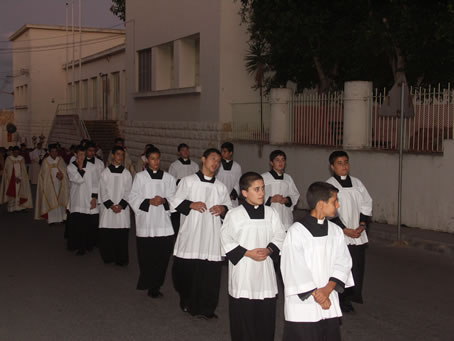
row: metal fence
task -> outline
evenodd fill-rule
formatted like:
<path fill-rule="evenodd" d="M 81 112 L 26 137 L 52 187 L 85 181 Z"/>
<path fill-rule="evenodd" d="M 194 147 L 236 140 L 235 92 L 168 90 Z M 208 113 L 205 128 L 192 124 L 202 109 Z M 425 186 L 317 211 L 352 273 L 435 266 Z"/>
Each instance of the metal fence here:
<path fill-rule="evenodd" d="M 269 143 L 270 117 L 270 106 L 269 102 L 264 102 L 262 103 L 242 103 L 232 104 L 232 138 L 237 141 L 254 142 Z"/>
<path fill-rule="evenodd" d="M 403 150 L 413 152 L 443 152 L 443 139 L 453 139 L 453 127 L 454 112 L 453 93 L 449 85 L 446 89 L 442 89 L 440 85 L 437 87 L 425 89 L 421 88 L 410 88 L 414 111 L 414 116 L 404 118 L 403 145 Z M 384 102 L 387 96 L 385 89 L 381 93 L 376 89 L 371 104 L 371 116 L 370 143 L 372 148 L 390 150 L 397 150 L 399 147 L 399 137 L 400 117 L 388 117 L 380 116 L 380 109 Z"/>
<path fill-rule="evenodd" d="M 291 120 L 293 135 L 293 143 L 297 144 L 312 145 L 341 146 L 343 141 L 343 92 L 334 92 L 336 93 L 320 94 L 316 93 L 308 94 L 298 94 L 293 96 L 291 107 Z"/>

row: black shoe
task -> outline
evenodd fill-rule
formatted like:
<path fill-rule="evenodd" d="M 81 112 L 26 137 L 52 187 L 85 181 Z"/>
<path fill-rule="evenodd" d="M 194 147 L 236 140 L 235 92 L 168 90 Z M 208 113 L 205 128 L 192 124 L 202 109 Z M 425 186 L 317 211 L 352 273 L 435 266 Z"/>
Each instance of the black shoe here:
<path fill-rule="evenodd" d="M 115 265 L 122 267 L 126 267 L 128 264 L 128 262 L 115 262 Z"/>
<path fill-rule="evenodd" d="M 77 256 L 81 256 L 85 255 L 85 251 L 83 250 L 78 250 L 76 253 Z"/>
<path fill-rule="evenodd" d="M 159 298 L 163 297 L 163 294 L 158 290 L 153 290 L 149 289 L 148 292 L 148 296 L 152 298 Z"/>

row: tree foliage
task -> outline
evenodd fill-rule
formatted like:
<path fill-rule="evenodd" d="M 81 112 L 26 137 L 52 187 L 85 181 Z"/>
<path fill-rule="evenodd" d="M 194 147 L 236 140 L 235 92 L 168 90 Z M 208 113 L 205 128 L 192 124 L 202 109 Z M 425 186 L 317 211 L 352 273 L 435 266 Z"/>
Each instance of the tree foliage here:
<path fill-rule="evenodd" d="M 110 7 L 110 11 L 115 15 L 121 19 L 123 21 L 125 21 L 126 13 L 125 14 L 126 9 L 125 4 L 126 0 L 112 0 L 112 6 Z"/>
<path fill-rule="evenodd" d="M 454 0 L 324 0 L 241 0 L 241 13 L 243 21 L 248 27 L 251 43 L 258 42 L 266 46 L 266 60 L 270 71 L 267 86 L 280 86 L 292 81 L 297 84 L 298 89 L 317 86 L 321 92 L 341 88 L 346 80 L 372 80 L 375 86 L 389 87 L 405 75 L 409 82 L 414 85 L 423 85 L 440 82 L 445 83 L 454 77 L 454 67 L 449 66 L 454 56 Z"/>

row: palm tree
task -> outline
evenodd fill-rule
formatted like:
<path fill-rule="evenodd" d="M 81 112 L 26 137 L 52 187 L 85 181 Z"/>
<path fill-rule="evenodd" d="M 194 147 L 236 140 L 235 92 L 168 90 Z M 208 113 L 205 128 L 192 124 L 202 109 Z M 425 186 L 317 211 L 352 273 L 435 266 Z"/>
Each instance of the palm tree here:
<path fill-rule="evenodd" d="M 269 68 L 267 62 L 268 55 L 267 55 L 265 42 L 262 40 L 254 40 L 249 42 L 248 51 L 245 57 L 246 67 L 247 72 L 254 77 L 255 83 L 253 87 L 256 91 L 258 88 L 260 95 L 260 121 L 261 133 L 263 134 L 264 130 L 263 119 L 263 90 L 266 81 L 265 76 Z"/>

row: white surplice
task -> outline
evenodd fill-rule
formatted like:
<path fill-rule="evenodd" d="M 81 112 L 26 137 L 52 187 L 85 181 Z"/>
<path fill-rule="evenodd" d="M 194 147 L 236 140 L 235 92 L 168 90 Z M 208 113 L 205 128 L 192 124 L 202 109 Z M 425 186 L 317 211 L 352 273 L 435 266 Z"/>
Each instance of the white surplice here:
<path fill-rule="evenodd" d="M 243 204 L 238 207 L 234 208 L 227 213 L 221 229 L 221 238 L 223 254 L 228 253 L 239 246 L 247 250 L 251 250 L 257 248 L 266 248 L 271 243 L 275 245 L 278 249 L 281 249 L 285 236 L 285 231 L 277 213 L 272 207 L 264 206 L 264 219 L 251 219 Z M 276 296 L 278 292 L 276 277 L 273 261 L 271 257 L 267 257 L 264 261 L 256 261 L 244 255 L 236 265 L 229 261 L 229 276 L 228 287 L 229 295 L 235 298 L 260 299 L 271 298 Z"/>
<path fill-rule="evenodd" d="M 293 222 L 293 210 L 299 199 L 300 194 L 291 176 L 286 173 L 283 174 L 282 179 L 278 179 L 275 171 L 271 171 L 261 174 L 264 180 L 265 188 L 265 203 L 269 203 L 270 197 L 279 194 L 286 198 L 288 196 L 291 200 L 291 205 L 287 206 L 279 203 L 271 203 L 271 207 L 275 208 L 279 215 L 286 231 Z"/>
<path fill-rule="evenodd" d="M 354 177 L 350 176 L 352 187 L 344 187 L 333 177 L 331 177 L 326 181 L 336 187 L 339 191 L 337 196 L 340 207 L 338 208 L 337 213 L 340 219 L 346 228 L 355 229 L 359 226 L 360 218 L 360 214 L 368 216 L 372 216 L 372 199 L 367 190 L 360 180 Z M 364 230 L 361 234 L 359 238 L 352 238 L 345 235 L 344 237 L 348 245 L 361 245 L 367 243 L 368 241 L 366 230 Z"/>
<path fill-rule="evenodd" d="M 208 211 L 212 206 L 219 205 L 225 205 L 229 210 L 232 206 L 228 191 L 225 185 L 216 178 L 211 178 L 205 177 L 200 171 L 195 174 L 183 178 L 180 182 L 174 197 L 170 199 L 171 208 L 175 209 L 186 202 L 205 202 L 207 209 L 204 213 L 195 210 L 189 209 L 181 215 L 182 221 L 175 245 L 174 250 L 174 255 L 180 258 L 205 260 L 212 261 L 218 261 L 222 260 L 221 244 L 220 239 L 221 217 L 213 215 Z"/>
<path fill-rule="evenodd" d="M 100 228 L 130 228 L 130 210 L 127 205 L 127 201 L 132 187 L 132 177 L 129 171 L 122 165 L 116 166 L 112 164 L 101 172 L 99 191 L 100 212 L 99 225 Z M 110 210 L 111 205 L 119 205 L 126 205 L 119 213 L 115 213 L 111 208 Z"/>
<path fill-rule="evenodd" d="M 170 216 L 170 210 L 167 204 L 155 206 L 149 204 L 149 200 L 154 198 L 155 196 L 159 196 L 169 201 L 171 197 L 175 194 L 176 184 L 175 178 L 166 172 L 161 170 L 153 172 L 147 168 L 145 170 L 136 174 L 128 200 L 129 203 L 135 214 L 136 228 L 136 233 L 137 237 L 160 237 L 173 235 L 174 231 L 172 227 Z"/>

